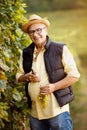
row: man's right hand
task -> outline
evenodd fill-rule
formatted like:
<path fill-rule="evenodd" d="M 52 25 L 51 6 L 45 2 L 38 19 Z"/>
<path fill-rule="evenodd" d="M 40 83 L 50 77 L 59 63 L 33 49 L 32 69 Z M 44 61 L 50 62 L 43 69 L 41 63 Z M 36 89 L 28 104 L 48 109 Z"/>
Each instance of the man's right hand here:
<path fill-rule="evenodd" d="M 20 82 L 40 82 L 40 77 L 35 74 L 37 73 L 33 73 L 31 72 L 20 76 L 18 80 Z"/>

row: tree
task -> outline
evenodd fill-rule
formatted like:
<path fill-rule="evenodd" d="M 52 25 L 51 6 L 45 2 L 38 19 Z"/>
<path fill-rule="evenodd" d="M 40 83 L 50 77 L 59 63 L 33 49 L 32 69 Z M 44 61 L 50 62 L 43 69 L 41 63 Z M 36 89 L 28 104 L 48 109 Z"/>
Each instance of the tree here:
<path fill-rule="evenodd" d="M 23 84 L 18 84 L 15 78 L 16 72 L 18 68 L 19 59 L 21 50 L 24 46 L 29 45 L 30 41 L 27 35 L 24 34 L 21 29 L 21 26 L 24 21 L 25 23 L 27 19 L 23 16 L 26 12 L 24 8 L 26 7 L 22 0 L 0 0 L 0 129 L 3 130 L 20 130 L 25 121 L 26 113 L 28 116 L 29 111 L 27 111 L 28 107 L 26 101 L 26 99 L 23 86 L 25 85 Z"/>

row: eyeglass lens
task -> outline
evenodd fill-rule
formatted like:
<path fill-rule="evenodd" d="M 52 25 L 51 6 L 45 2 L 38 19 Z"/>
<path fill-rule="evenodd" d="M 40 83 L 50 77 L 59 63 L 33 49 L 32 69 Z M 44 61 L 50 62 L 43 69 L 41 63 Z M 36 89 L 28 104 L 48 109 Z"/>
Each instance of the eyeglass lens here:
<path fill-rule="evenodd" d="M 40 34 L 45 27 L 41 28 L 38 28 L 34 30 L 29 30 L 28 34 L 29 33 L 31 35 L 32 35 L 36 32 L 38 34 Z"/>

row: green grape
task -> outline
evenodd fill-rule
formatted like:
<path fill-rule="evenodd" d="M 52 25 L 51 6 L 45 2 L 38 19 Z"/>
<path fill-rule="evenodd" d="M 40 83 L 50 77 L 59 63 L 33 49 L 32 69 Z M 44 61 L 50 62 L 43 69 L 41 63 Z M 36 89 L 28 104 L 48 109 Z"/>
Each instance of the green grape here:
<path fill-rule="evenodd" d="M 39 93 L 38 98 L 41 103 L 44 109 L 46 107 L 47 103 L 47 95 L 44 95 L 40 94 Z"/>

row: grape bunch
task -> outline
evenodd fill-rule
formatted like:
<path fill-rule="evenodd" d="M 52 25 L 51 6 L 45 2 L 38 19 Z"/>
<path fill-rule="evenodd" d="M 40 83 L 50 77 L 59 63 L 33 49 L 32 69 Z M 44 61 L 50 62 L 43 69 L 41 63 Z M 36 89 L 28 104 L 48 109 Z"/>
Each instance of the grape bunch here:
<path fill-rule="evenodd" d="M 39 93 L 38 98 L 41 103 L 44 109 L 46 107 L 47 103 L 47 95 L 44 95 L 40 94 Z"/>

